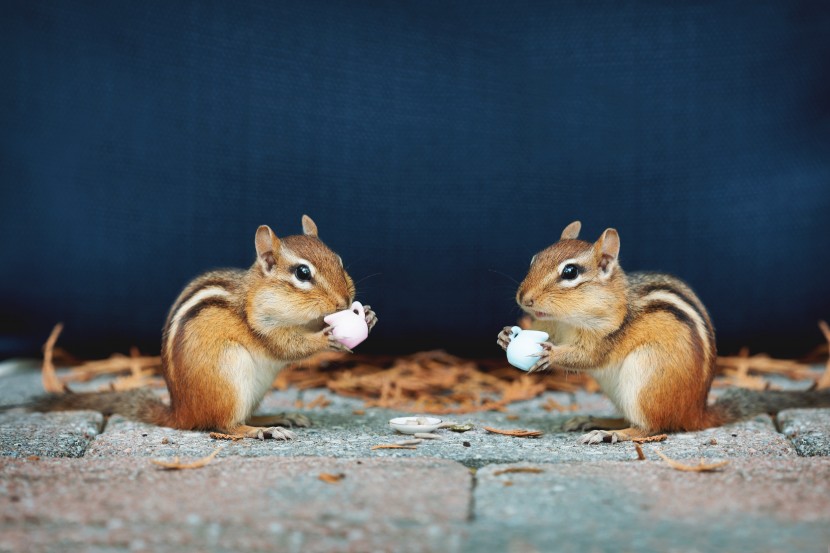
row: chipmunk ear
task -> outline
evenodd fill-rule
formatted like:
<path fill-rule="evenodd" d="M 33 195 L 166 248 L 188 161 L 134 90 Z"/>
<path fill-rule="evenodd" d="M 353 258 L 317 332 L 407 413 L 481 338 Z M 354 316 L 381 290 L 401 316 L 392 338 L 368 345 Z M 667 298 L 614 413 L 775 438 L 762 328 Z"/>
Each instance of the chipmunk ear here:
<path fill-rule="evenodd" d="M 560 239 L 577 239 L 581 228 L 581 221 L 574 221 L 567 226 L 562 232 Z"/>
<path fill-rule="evenodd" d="M 313 220 L 307 215 L 302 215 L 302 225 L 304 234 L 309 236 L 318 237 L 318 232 L 317 227 Z"/>
<path fill-rule="evenodd" d="M 594 248 L 600 271 L 600 276 L 606 278 L 612 274 L 613 270 L 616 266 L 620 249 L 620 240 L 618 232 L 613 227 L 605 230 L 599 240 L 595 243 Z"/>
<path fill-rule="evenodd" d="M 270 272 L 276 264 L 277 259 L 280 246 L 280 242 L 269 226 L 263 225 L 258 228 L 255 238 L 255 244 L 257 255 L 257 260 L 265 272 Z"/>

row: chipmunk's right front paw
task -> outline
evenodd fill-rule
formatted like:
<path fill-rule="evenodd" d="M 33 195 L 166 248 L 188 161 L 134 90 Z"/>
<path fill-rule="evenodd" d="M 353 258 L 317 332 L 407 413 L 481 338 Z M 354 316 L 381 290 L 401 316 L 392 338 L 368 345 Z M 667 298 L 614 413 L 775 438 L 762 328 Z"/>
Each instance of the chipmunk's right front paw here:
<path fill-rule="evenodd" d="M 498 345 L 502 347 L 502 349 L 506 350 L 511 341 L 512 337 L 512 327 L 507 325 L 499 334 L 497 340 Z"/>
<path fill-rule="evenodd" d="M 328 351 L 332 351 L 352 353 L 354 352 L 335 338 L 333 333 L 334 331 L 333 327 L 329 326 L 324 329 L 323 332 L 324 338 L 326 339 L 327 345 L 325 349 Z"/>
<path fill-rule="evenodd" d="M 269 438 L 274 439 L 280 439 L 285 441 L 292 440 L 296 437 L 294 433 L 282 427 L 276 426 L 278 427 L 258 428 L 253 428 L 244 435 L 249 438 L 255 438 L 260 440 L 264 440 Z"/>

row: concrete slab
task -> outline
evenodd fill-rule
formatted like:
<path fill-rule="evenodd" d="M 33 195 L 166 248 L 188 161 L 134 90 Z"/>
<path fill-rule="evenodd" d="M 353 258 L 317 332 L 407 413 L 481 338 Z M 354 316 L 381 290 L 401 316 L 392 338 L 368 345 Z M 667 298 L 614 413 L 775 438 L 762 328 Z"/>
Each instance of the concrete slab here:
<path fill-rule="evenodd" d="M 31 413 L 16 409 L 0 413 L 0 456 L 13 457 L 27 457 L 31 456 L 50 457 L 82 457 L 93 438 L 100 432 L 103 425 L 103 416 L 99 413 L 87 411 L 44 413 Z"/>
<path fill-rule="evenodd" d="M 614 551 L 764 551 L 768 552 L 825 551 L 830 539 L 830 458 L 803 459 L 754 458 L 733 460 L 721 473 L 690 473 L 673 470 L 661 461 L 636 461 L 547 465 L 541 464 L 523 464 L 518 466 L 543 469 L 539 474 L 496 474 L 501 470 L 515 466 L 488 466 L 478 471 L 474 496 L 475 514 L 465 551 L 587 552 Z"/>
<path fill-rule="evenodd" d="M 143 459 L 115 459 L 70 459 L 31 461 L 0 460 L 0 549 L 4 551 L 201 551 L 459 551 L 466 532 L 463 525 L 469 518 L 472 474 L 458 463 L 431 459 L 396 460 L 374 459 L 221 459 L 197 470 L 165 471 Z M 338 483 L 325 483 L 318 478 L 321 473 L 345 475 Z"/>
<path fill-rule="evenodd" d="M 793 409 L 780 412 L 778 416 L 778 422 L 781 430 L 793 443 L 799 455 L 804 456 L 830 456 L 830 409 Z"/>

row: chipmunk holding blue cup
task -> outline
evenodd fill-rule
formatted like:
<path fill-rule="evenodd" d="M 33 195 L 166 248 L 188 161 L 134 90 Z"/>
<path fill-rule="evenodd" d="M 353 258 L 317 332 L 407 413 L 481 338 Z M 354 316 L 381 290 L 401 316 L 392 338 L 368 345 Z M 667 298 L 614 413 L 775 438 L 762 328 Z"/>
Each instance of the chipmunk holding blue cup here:
<path fill-rule="evenodd" d="M 589 371 L 624 418 L 618 419 L 577 417 L 564 424 L 568 431 L 592 430 L 579 439 L 584 443 L 618 442 L 665 432 L 700 430 L 733 422 L 761 413 L 775 413 L 785 408 L 830 406 L 830 390 L 803 392 L 759 392 L 741 389 L 730 390 L 710 407 L 707 400 L 715 370 L 716 354 L 714 330 L 708 314 L 701 301 L 685 283 L 671 275 L 655 273 L 625 273 L 619 265 L 620 237 L 615 229 L 607 229 L 594 244 L 577 239 L 582 225 L 577 220 L 565 228 L 559 241 L 533 257 L 528 274 L 519 287 L 516 298 L 519 305 L 533 320 L 531 327 L 538 332 L 525 340 L 519 327 L 505 327 L 498 337 L 498 344 L 508 351 L 508 359 L 518 367 L 533 372 L 555 367 L 575 371 Z M 512 341 L 523 340 L 522 348 L 511 352 Z"/>
<path fill-rule="evenodd" d="M 370 307 L 354 302 L 355 287 L 340 258 L 319 239 L 317 225 L 305 214 L 302 218 L 303 234 L 278 238 L 268 226 L 259 226 L 255 236 L 256 262 L 249 268 L 212 271 L 199 276 L 186 286 L 171 308 L 164 327 L 161 352 L 163 374 L 170 396 L 170 406 L 163 404 L 150 390 L 97 393 L 71 393 L 46 397 L 32 405 L 35 410 L 46 411 L 86 409 L 118 414 L 143 422 L 180 429 L 215 430 L 238 437 L 290 439 L 295 435 L 282 426 L 308 426 L 309 420 L 302 415 L 252 416 L 279 372 L 286 365 L 323 351 L 347 351 L 366 337 L 378 320 Z"/>

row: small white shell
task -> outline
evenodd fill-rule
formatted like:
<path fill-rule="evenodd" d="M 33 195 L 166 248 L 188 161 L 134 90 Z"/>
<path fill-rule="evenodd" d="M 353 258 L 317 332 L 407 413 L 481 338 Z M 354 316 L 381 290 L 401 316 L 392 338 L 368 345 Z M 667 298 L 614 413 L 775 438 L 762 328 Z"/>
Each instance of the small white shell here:
<path fill-rule="evenodd" d="M 442 421 L 438 418 L 421 416 L 415 417 L 400 417 L 391 419 L 389 423 L 392 428 L 404 434 L 426 433 L 434 431 L 438 428 Z"/>

